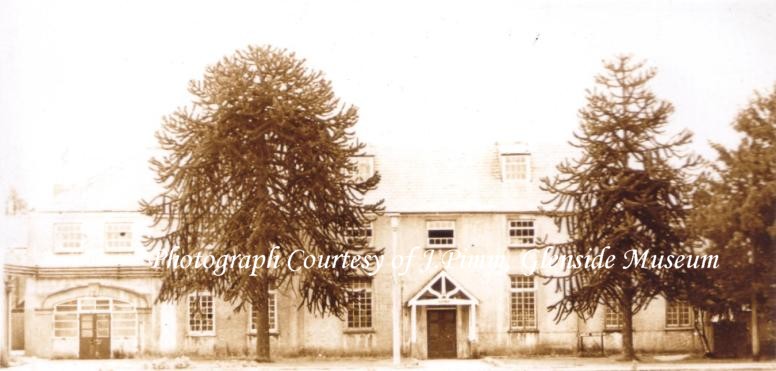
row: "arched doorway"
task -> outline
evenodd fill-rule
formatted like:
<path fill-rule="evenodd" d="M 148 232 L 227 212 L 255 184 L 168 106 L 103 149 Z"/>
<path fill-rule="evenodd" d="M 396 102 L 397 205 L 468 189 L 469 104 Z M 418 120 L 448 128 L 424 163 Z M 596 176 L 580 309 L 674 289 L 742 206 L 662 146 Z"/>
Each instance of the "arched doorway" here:
<path fill-rule="evenodd" d="M 53 317 L 54 336 L 53 340 L 55 352 L 60 353 L 78 354 L 79 358 L 87 359 L 102 358 L 111 358 L 113 354 L 126 353 L 134 353 L 137 348 L 138 336 L 138 330 L 137 309 L 134 304 L 109 297 L 79 297 L 54 305 Z"/>

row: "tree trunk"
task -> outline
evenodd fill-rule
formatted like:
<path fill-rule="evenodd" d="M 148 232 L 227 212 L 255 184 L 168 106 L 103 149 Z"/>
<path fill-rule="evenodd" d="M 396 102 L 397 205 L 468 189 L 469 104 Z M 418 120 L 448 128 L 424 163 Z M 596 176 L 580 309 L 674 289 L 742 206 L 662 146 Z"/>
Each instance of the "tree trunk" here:
<path fill-rule="evenodd" d="M 712 351 L 708 341 L 707 332 L 708 314 L 704 311 L 695 311 L 693 314 L 694 317 L 693 322 L 693 327 L 699 335 L 706 355 L 710 354 Z M 699 318 L 699 321 L 695 320 Z"/>
<path fill-rule="evenodd" d="M 268 286 L 266 279 L 260 279 L 257 289 L 258 292 L 253 304 L 254 318 L 256 330 L 256 362 L 267 362 L 271 361 L 270 354 L 269 313 Z"/>
<path fill-rule="evenodd" d="M 269 316 L 269 301 L 268 297 L 269 289 L 269 279 L 267 269 L 260 268 L 258 274 L 253 303 L 255 313 L 256 341 L 256 362 L 271 362 L 270 351 Z M 252 209 L 254 210 L 266 207 L 268 197 L 266 185 L 267 183 L 267 173 L 262 173 L 258 182 L 257 193 L 255 196 L 256 205 Z M 256 240 L 251 242 L 257 243 L 257 254 L 265 257 L 265 265 L 269 258 L 269 244 L 263 230 Z M 267 151 L 266 134 L 260 137 L 259 147 L 264 159 L 269 158 Z M 253 221 L 254 225 L 263 225 L 265 212 L 261 212 L 253 216 L 259 219 Z M 266 164 L 263 162 L 259 168 L 266 168 Z"/>
<path fill-rule="evenodd" d="M 635 360 L 636 358 L 633 342 L 633 331 L 632 320 L 633 316 L 632 305 L 632 294 L 626 289 L 621 302 L 621 307 L 620 312 L 623 318 L 623 330 L 622 334 L 623 350 L 623 358 L 627 361 Z"/>
<path fill-rule="evenodd" d="M 269 301 L 268 296 L 269 288 L 268 277 L 266 269 L 261 268 L 258 273 L 256 291 L 253 296 L 253 306 L 256 331 L 256 362 L 270 362 L 270 346 L 269 323 Z M 269 249 L 266 243 L 260 240 L 257 253 L 265 256 L 268 260 Z"/>
<path fill-rule="evenodd" d="M 757 295 L 753 293 L 751 304 L 751 332 L 752 352 L 752 356 L 754 361 L 759 361 L 760 355 L 759 323 L 758 318 L 758 308 Z"/>

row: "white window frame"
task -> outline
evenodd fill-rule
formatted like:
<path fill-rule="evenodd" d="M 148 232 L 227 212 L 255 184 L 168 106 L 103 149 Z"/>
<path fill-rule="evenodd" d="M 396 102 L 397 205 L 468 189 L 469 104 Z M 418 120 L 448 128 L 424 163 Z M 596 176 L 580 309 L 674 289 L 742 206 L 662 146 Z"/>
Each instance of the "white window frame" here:
<path fill-rule="evenodd" d="M 357 228 L 348 228 L 347 232 L 348 236 L 347 235 L 346 239 L 348 243 L 352 243 L 353 239 L 360 237 L 366 237 L 367 243 L 365 247 L 370 248 L 374 248 L 374 232 L 373 223 L 369 222 L 365 227 Z M 361 232 L 365 234 L 365 236 L 360 236 Z"/>
<path fill-rule="evenodd" d="M 346 330 L 372 330 L 374 327 L 375 312 L 374 311 L 374 302 L 375 298 L 374 293 L 374 281 L 370 278 L 362 278 L 347 284 L 347 288 L 348 292 L 353 292 L 359 290 L 364 290 L 364 293 L 368 294 L 369 301 L 368 306 L 368 316 L 369 326 L 360 325 L 358 326 L 354 326 L 350 319 L 351 311 L 350 307 L 346 308 L 345 325 Z M 362 284 L 366 283 L 365 287 L 359 287 L 355 289 L 351 286 L 355 284 Z M 362 322 L 359 318 L 358 325 Z M 352 303 L 348 304 L 352 306 Z"/>
<path fill-rule="evenodd" d="M 530 153 L 504 153 L 500 155 L 501 174 L 503 182 L 526 182 L 531 181 L 532 177 L 531 170 L 532 166 L 531 155 Z M 508 160 L 514 158 L 521 158 L 525 159 L 525 172 L 524 170 L 525 178 L 517 178 L 510 176 L 512 174 L 507 171 L 508 167 Z"/>
<path fill-rule="evenodd" d="M 532 218 L 516 217 L 518 218 L 509 218 L 507 221 L 507 230 L 508 246 L 518 248 L 528 247 L 532 247 L 536 246 L 536 237 L 537 235 L 536 220 Z M 529 222 L 532 224 L 530 229 L 533 232 L 531 237 L 532 241 L 531 243 L 517 243 L 513 242 L 512 231 L 530 230 L 529 229 L 521 226 L 513 227 L 512 222 Z M 519 236 L 513 238 L 520 238 Z"/>
<path fill-rule="evenodd" d="M 619 310 L 611 310 L 608 306 L 604 306 L 605 310 L 604 317 L 604 326 L 605 330 L 614 331 L 622 330 L 624 326 L 624 319 L 622 315 Z M 613 316 L 617 324 L 612 324 L 611 322 Z"/>
<path fill-rule="evenodd" d="M 684 302 L 676 302 L 666 301 L 665 324 L 666 329 L 693 329 L 694 313 L 692 306 L 688 303 Z M 681 323 L 681 315 L 680 310 L 686 310 L 688 313 L 688 323 Z M 676 323 L 669 323 L 670 318 L 671 320 L 670 313 L 672 309 L 678 311 L 675 315 L 677 320 Z"/>
<path fill-rule="evenodd" d="M 456 220 L 426 220 L 426 242 L 427 248 L 456 248 Z M 431 231 L 436 231 L 439 230 L 453 230 L 453 237 L 431 237 L 430 234 Z M 437 240 L 448 239 L 448 238 L 452 241 L 449 243 L 432 243 L 432 241 Z"/>
<path fill-rule="evenodd" d="M 364 155 L 362 156 L 355 156 L 351 157 L 355 164 L 355 171 L 351 175 L 351 179 L 352 179 L 358 182 L 362 182 L 372 177 L 375 173 L 375 165 L 374 156 L 368 155 Z M 365 165 L 367 168 L 366 174 L 362 173 L 362 165 Z"/>
<path fill-rule="evenodd" d="M 538 294 L 535 276 L 515 275 L 509 275 L 509 327 L 511 331 L 534 331 L 538 329 L 537 292 Z M 515 320 L 514 316 L 516 312 L 514 296 L 516 295 L 525 295 L 524 300 L 528 297 L 528 294 L 532 295 L 533 304 L 532 308 L 533 324 L 515 325 Z M 530 281 L 532 287 L 513 287 L 513 280 L 516 278 L 525 278 Z M 520 308 L 524 308 L 524 306 L 520 306 Z"/>
<path fill-rule="evenodd" d="M 54 224 L 53 229 L 54 238 L 53 241 L 53 251 L 56 253 L 80 253 L 84 251 L 85 237 L 82 231 L 82 223 L 78 222 L 59 222 Z M 66 246 L 65 245 L 76 241 L 64 237 L 66 236 L 71 237 L 74 235 L 78 235 L 78 247 Z M 77 230 L 68 232 L 60 231 L 60 228 L 64 228 L 67 227 L 77 227 Z"/>
<path fill-rule="evenodd" d="M 54 306 L 52 329 L 54 338 L 71 338 L 75 339 L 79 337 L 79 312 L 78 299 L 74 299 L 62 302 Z"/>
<path fill-rule="evenodd" d="M 215 336 L 216 332 L 216 315 L 215 298 L 211 293 L 204 291 L 206 292 L 198 292 L 189 294 L 186 305 L 187 311 L 187 331 L 189 336 Z M 192 319 L 191 306 L 191 300 L 200 300 L 205 297 L 209 297 L 211 302 L 212 330 L 192 330 L 191 323 Z M 197 305 L 200 306 L 199 302 Z"/>
<path fill-rule="evenodd" d="M 279 333 L 278 304 L 278 294 L 276 290 L 268 290 L 268 302 L 270 318 L 269 329 L 270 334 L 275 334 Z M 248 329 L 249 334 L 255 335 L 256 333 L 254 310 L 252 305 L 249 310 Z"/>
<path fill-rule="evenodd" d="M 104 246 L 105 252 L 112 253 L 119 253 L 134 252 L 133 239 L 133 223 L 129 222 L 109 222 L 105 224 L 105 237 Z M 111 227 L 127 226 L 127 230 L 125 239 L 110 238 L 112 234 L 121 232 L 112 231 Z M 127 246 L 111 246 L 112 243 L 126 242 Z"/>
<path fill-rule="evenodd" d="M 65 339 L 69 338 L 78 339 L 80 331 L 79 316 L 83 313 L 111 313 L 110 326 L 111 337 L 127 339 L 132 338 L 137 338 L 138 334 L 138 325 L 137 310 L 135 306 L 131 303 L 107 297 L 79 297 L 54 305 L 53 322 L 53 337 L 59 339 Z M 63 327 L 62 324 L 68 324 Z"/>

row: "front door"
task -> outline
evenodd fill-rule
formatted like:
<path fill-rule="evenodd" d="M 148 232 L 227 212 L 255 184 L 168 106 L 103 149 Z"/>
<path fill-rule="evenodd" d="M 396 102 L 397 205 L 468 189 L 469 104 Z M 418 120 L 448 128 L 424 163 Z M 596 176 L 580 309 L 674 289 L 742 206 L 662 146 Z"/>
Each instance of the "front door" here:
<path fill-rule="evenodd" d="M 97 359 L 110 358 L 110 314 L 105 313 L 103 314 L 80 314 L 80 346 L 79 355 L 81 359 Z"/>
<path fill-rule="evenodd" d="M 427 309 L 427 334 L 428 358 L 457 358 L 456 322 L 456 309 L 435 310 Z"/>

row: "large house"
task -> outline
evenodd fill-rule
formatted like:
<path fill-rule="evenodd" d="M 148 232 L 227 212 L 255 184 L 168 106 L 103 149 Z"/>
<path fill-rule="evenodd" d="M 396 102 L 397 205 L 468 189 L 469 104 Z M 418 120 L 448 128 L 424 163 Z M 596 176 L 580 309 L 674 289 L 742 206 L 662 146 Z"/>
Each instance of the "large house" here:
<path fill-rule="evenodd" d="M 420 358 L 465 358 L 489 354 L 567 352 L 604 348 L 606 352 L 620 349 L 622 317 L 601 306 L 592 319 L 583 320 L 574 316 L 559 320 L 545 308 L 561 298 L 554 285 L 530 273 L 538 258 L 536 240 L 563 241 L 566 234 L 538 209 L 548 197 L 539 189 L 540 178 L 553 174 L 555 165 L 569 154 L 567 147 L 492 144 L 480 146 L 421 148 L 368 148 L 367 155 L 356 159 L 361 177 L 380 171 L 383 181 L 369 199 L 384 199 L 387 212 L 362 233 L 370 237 L 372 246 L 386 249 L 386 262 L 394 256 L 392 241 L 396 234 L 398 255 L 415 257 L 397 273 L 401 304 L 402 353 Z M 58 186 L 51 203 L 9 220 L 13 234 L 6 258 L 5 272 L 9 288 L 11 349 L 42 357 L 106 358 L 158 353 L 243 354 L 255 349 L 255 333 L 250 312 L 235 312 L 233 306 L 205 292 L 192 292 L 188 300 L 168 304 L 155 301 L 161 283 L 147 262 L 149 253 L 141 243 L 142 236 L 151 232 L 148 219 L 137 212 L 137 201 L 156 192 L 153 178 L 144 162 L 124 168 L 118 167 L 80 187 Z M 387 354 L 391 352 L 392 266 L 386 263 L 375 276 L 352 283 L 353 294 L 361 297 L 344 318 L 316 317 L 299 306 L 294 293 L 280 288 L 270 294 L 272 354 Z M 689 306 L 657 298 L 634 318 L 634 345 L 641 351 L 701 350 L 701 340 L 694 326 L 694 312 Z"/>

